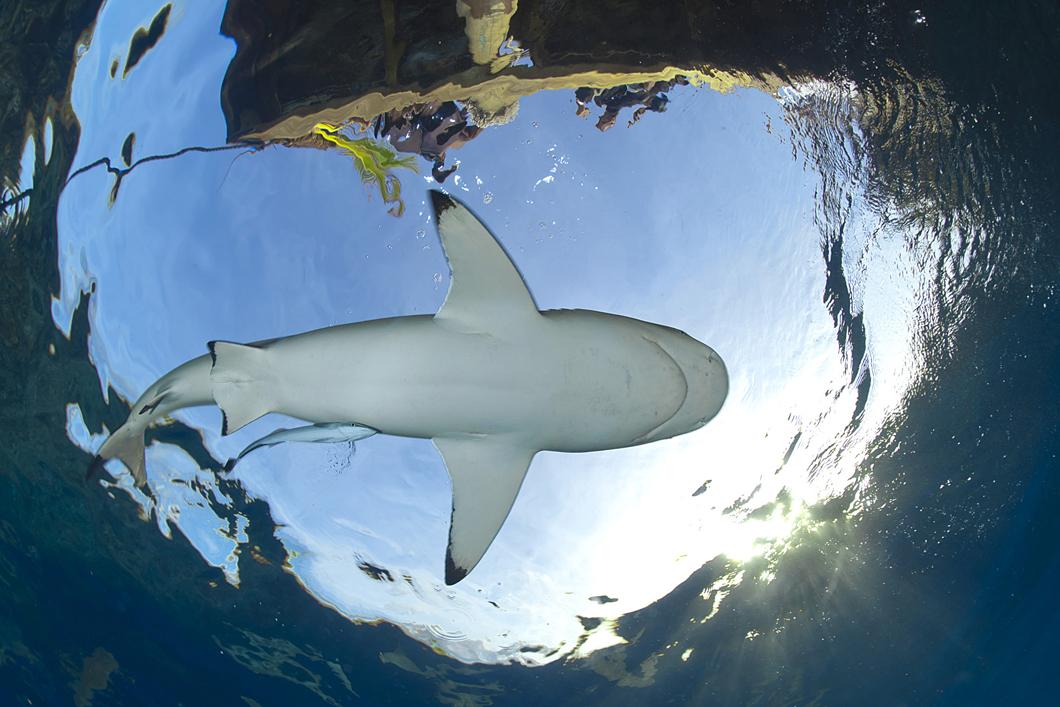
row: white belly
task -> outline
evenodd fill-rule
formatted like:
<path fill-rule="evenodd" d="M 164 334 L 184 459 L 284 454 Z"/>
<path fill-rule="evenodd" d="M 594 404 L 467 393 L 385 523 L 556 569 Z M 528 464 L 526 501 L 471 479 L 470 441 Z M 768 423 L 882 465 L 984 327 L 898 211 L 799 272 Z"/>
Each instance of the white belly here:
<path fill-rule="evenodd" d="M 537 449 L 560 451 L 589 451 L 627 446 L 670 418 L 681 407 L 687 388 L 681 369 L 653 342 L 645 338 L 640 322 L 592 312 L 546 312 L 539 326 L 525 330 L 515 340 L 454 331 L 429 317 L 402 317 L 326 329 L 278 341 L 268 346 L 276 383 L 276 411 L 315 422 L 347 421 L 369 426 L 383 433 L 421 438 L 489 434 L 515 435 Z"/>

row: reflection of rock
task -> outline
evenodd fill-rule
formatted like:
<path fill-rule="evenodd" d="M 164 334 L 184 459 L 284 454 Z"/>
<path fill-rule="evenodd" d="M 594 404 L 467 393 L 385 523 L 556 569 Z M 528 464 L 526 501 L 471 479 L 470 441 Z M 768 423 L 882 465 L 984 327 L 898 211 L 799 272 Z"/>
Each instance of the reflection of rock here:
<path fill-rule="evenodd" d="M 618 601 L 618 599 L 605 595 L 597 595 L 595 596 L 589 597 L 589 600 L 601 605 L 604 604 L 613 603 Z"/>
<path fill-rule="evenodd" d="M 452 101 L 440 102 L 434 101 L 426 104 L 415 104 L 401 110 L 393 110 L 378 117 L 374 123 L 374 134 L 386 140 L 399 152 L 419 155 L 433 162 L 432 175 L 437 182 L 441 183 L 456 169 L 455 165 L 446 169 L 444 165 L 447 151 L 458 148 L 475 138 L 482 131 L 479 127 L 469 124 L 468 111 Z"/>
<path fill-rule="evenodd" d="M 501 46 L 508 37 L 510 22 L 518 7 L 518 0 L 456 0 L 456 14 L 465 20 L 465 33 L 468 39 L 468 48 L 474 62 L 479 65 L 490 64 L 498 55 Z"/>
<path fill-rule="evenodd" d="M 49 116 L 67 126 L 72 125 L 73 117 L 63 99 L 75 50 L 88 37 L 79 38 L 82 29 L 91 23 L 100 5 L 99 0 L 81 0 L 63 3 L 40 1 L 30 3 L 0 3 L 0 94 L 3 98 L 0 102 L 0 187 L 11 187 L 17 180 L 19 161 L 26 138 L 34 126 L 44 123 L 44 117 Z"/>
<path fill-rule="evenodd" d="M 586 660 L 586 664 L 589 669 L 614 683 L 618 686 L 627 688 L 631 687 L 640 688 L 651 686 L 655 681 L 659 657 L 655 655 L 650 655 L 637 666 L 635 671 L 631 671 L 627 664 L 627 658 L 628 646 L 622 645 L 592 654 Z"/>
<path fill-rule="evenodd" d="M 380 3 L 373 0 L 277 0 L 265 4 L 249 0 L 234 0 L 227 4 L 221 30 L 235 39 L 238 46 L 222 87 L 222 99 L 231 138 L 254 133 L 288 115 L 305 115 L 321 107 L 370 91 L 392 91 L 391 84 L 401 87 L 412 83 L 409 77 L 444 77 L 474 66 L 466 51 L 463 21 L 455 14 L 453 1 L 426 3 Z M 315 122 L 342 123 L 346 116 L 341 120 L 308 120 L 302 133 L 285 133 L 288 138 L 306 134 Z M 370 118 L 386 111 L 380 110 L 364 117 Z"/>
<path fill-rule="evenodd" d="M 332 705 L 344 704 L 329 695 L 329 686 L 338 685 L 351 695 L 358 697 L 341 665 L 334 661 L 328 660 L 311 647 L 304 650 L 287 640 L 261 636 L 250 631 L 240 630 L 245 643 L 225 643 L 215 636 L 215 642 L 225 653 L 242 666 L 255 673 L 277 677 L 300 685 L 313 692 L 325 702 Z M 317 668 L 321 672 L 315 672 L 313 668 Z M 329 672 L 333 679 L 328 679 Z M 333 686 L 330 691 L 335 692 Z"/>
<path fill-rule="evenodd" d="M 291 114 L 270 125 L 262 124 L 240 135 L 244 139 L 273 140 L 277 139 L 294 140 L 302 137 L 318 122 L 341 124 L 353 118 L 369 118 L 410 105 L 435 101 L 462 101 L 476 104 L 483 113 L 503 112 L 520 98 L 542 90 L 575 89 L 584 86 L 603 89 L 630 84 L 671 80 L 679 75 L 687 76 L 692 83 L 726 91 L 741 85 L 756 85 L 766 88 L 765 84 L 749 76 L 714 71 L 708 72 L 668 66 L 647 67 L 634 72 L 620 66 L 584 66 L 571 67 L 565 72 L 533 67 L 516 67 L 492 77 L 483 69 L 470 70 L 428 91 L 405 90 L 391 93 L 373 92 L 305 114 Z"/>
<path fill-rule="evenodd" d="M 368 561 L 362 560 L 356 565 L 360 570 L 373 579 L 379 581 L 393 582 L 394 578 L 390 571 L 372 564 Z"/>
<path fill-rule="evenodd" d="M 421 667 L 405 654 L 399 651 L 379 653 L 379 658 L 382 663 L 394 666 L 407 673 L 419 676 L 429 681 L 435 687 L 437 700 L 441 704 L 457 707 L 487 707 L 493 704 L 493 697 L 502 694 L 502 686 L 495 682 L 481 682 L 473 678 L 481 673 L 478 669 L 462 666 L 452 666 L 443 663 L 436 667 Z"/>
<path fill-rule="evenodd" d="M 475 100 L 467 100 L 465 106 L 474 125 L 483 128 L 506 124 L 512 121 L 518 115 L 519 104 L 517 100 L 495 106 Z"/>
<path fill-rule="evenodd" d="M 604 13 L 592 2 L 543 3 L 530 0 L 464 0 L 422 3 L 385 3 L 382 15 L 376 3 L 278 0 L 263 8 L 246 0 L 230 1 L 221 28 L 236 39 L 237 50 L 222 86 L 222 100 L 231 138 L 296 139 L 306 135 L 318 121 L 340 125 L 353 118 L 367 119 L 420 102 L 470 101 L 494 124 L 511 119 L 519 98 L 546 89 L 604 88 L 669 80 L 682 73 L 693 82 L 724 91 L 738 85 L 781 86 L 780 76 L 811 75 L 810 62 L 802 58 L 805 42 L 786 54 L 794 60 L 784 66 L 745 35 L 744 44 L 706 19 L 718 13 L 694 12 L 677 3 L 630 5 Z M 533 66 L 505 66 L 494 61 L 501 43 L 511 33 L 533 58 Z M 775 30 L 777 42 L 800 31 L 809 32 L 808 18 L 788 11 L 784 31 Z M 755 41 L 762 40 L 761 29 L 756 27 Z"/>
<path fill-rule="evenodd" d="M 640 120 L 642 116 L 648 112 L 665 112 L 669 100 L 666 92 L 676 85 L 687 85 L 690 81 L 684 76 L 678 76 L 668 81 L 660 81 L 652 83 L 629 84 L 600 91 L 589 87 L 581 87 L 574 93 L 577 106 L 576 113 L 580 118 L 589 115 L 589 101 L 603 107 L 604 111 L 596 124 L 597 129 L 604 132 L 614 126 L 620 113 L 626 108 L 634 108 L 633 115 L 628 125 L 631 126 Z"/>
<path fill-rule="evenodd" d="M 113 655 L 102 647 L 97 647 L 92 654 L 84 658 L 80 675 L 73 687 L 74 691 L 73 700 L 76 707 L 88 707 L 93 704 L 93 698 L 96 692 L 105 690 L 109 683 L 110 676 L 119 666 Z"/>
<path fill-rule="evenodd" d="M 167 4 L 154 17 L 148 28 L 138 28 L 131 40 L 122 76 L 125 77 L 135 67 L 148 51 L 152 49 L 160 39 L 165 31 L 172 6 Z M 112 78 L 116 72 L 116 66 L 112 64 Z"/>

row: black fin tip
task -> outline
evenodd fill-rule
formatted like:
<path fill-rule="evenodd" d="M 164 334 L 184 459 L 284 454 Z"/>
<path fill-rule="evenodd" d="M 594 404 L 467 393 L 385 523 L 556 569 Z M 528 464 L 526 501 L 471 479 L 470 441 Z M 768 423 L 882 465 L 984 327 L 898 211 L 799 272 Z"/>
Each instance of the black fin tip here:
<path fill-rule="evenodd" d="M 464 568 L 457 566 L 454 562 L 452 558 L 451 552 L 447 552 L 446 558 L 445 577 L 445 582 L 447 586 L 451 586 L 463 580 L 468 575 L 468 570 Z"/>
<path fill-rule="evenodd" d="M 440 216 L 445 210 L 456 207 L 456 203 L 454 199 L 448 195 L 438 190 L 430 190 L 429 193 L 433 209 L 435 213 L 436 217 Z"/>

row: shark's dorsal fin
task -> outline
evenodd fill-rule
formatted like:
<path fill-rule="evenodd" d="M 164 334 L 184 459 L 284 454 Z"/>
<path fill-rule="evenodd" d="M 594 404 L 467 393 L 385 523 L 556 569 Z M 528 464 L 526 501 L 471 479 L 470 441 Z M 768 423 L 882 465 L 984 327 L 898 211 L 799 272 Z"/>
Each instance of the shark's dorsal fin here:
<path fill-rule="evenodd" d="M 452 482 L 452 512 L 445 572 L 446 585 L 451 585 L 460 581 L 476 566 L 494 539 L 508 515 L 518 493 L 535 451 L 525 449 L 505 438 L 483 436 L 479 437 L 434 438 L 433 442 L 443 457 Z"/>
<path fill-rule="evenodd" d="M 504 250 L 482 222 L 464 205 L 444 193 L 432 190 L 430 194 L 437 222 L 440 239 L 450 267 L 451 281 L 445 302 L 434 317 L 438 320 L 466 331 L 494 333 L 512 323 L 541 315 L 520 274 Z"/>

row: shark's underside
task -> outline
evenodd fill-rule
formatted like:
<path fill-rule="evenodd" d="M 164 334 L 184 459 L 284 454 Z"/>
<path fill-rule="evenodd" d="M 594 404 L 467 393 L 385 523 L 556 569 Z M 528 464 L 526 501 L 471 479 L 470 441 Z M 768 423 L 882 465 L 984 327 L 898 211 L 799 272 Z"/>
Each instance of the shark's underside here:
<path fill-rule="evenodd" d="M 483 224 L 463 205 L 443 193 L 431 191 L 439 233 L 453 275 L 445 302 L 434 316 L 409 316 L 343 325 L 248 345 L 211 341 L 210 353 L 181 365 L 152 385 L 134 405 L 129 418 L 102 446 L 94 466 L 109 458 L 121 458 L 141 486 L 146 482 L 143 433 L 151 423 L 180 408 L 216 403 L 223 413 L 225 435 L 272 411 L 311 422 L 307 427 L 279 430 L 250 445 L 244 452 L 287 441 L 350 441 L 378 433 L 433 439 L 453 480 L 452 516 L 445 574 L 447 584 L 458 582 L 479 562 L 507 517 L 534 455 L 539 451 L 582 452 L 620 448 L 668 438 L 699 428 L 719 412 L 728 390 L 727 371 L 720 357 L 710 348 L 675 329 L 620 316 L 585 310 L 539 311 L 512 261 Z"/>

